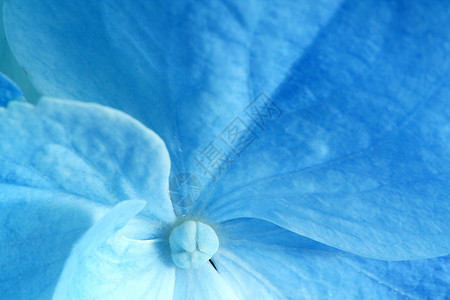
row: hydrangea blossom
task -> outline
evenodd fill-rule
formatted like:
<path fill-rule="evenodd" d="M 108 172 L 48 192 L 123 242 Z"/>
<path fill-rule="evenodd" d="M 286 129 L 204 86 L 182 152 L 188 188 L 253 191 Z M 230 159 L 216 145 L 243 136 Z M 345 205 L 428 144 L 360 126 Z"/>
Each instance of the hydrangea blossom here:
<path fill-rule="evenodd" d="M 110 299 L 274 299 L 445 298 L 449 292 L 448 257 L 430 259 L 450 253 L 448 181 L 450 166 L 449 156 L 448 47 L 449 5 L 438 1 L 416 1 L 412 4 L 400 1 L 324 1 L 285 3 L 276 7 L 267 2 L 206 2 L 165 4 L 130 1 L 93 2 L 7 0 L 4 17 L 8 38 L 15 53 L 41 94 L 107 104 L 130 114 L 146 125 L 117 110 L 98 105 L 44 98 L 36 106 L 15 102 L 0 111 L 1 206 L 2 273 L 0 292 L 4 298 L 27 299 Z M 170 201 L 169 180 L 188 173 L 197 173 L 202 193 L 190 203 Z M 215 150 L 222 159 L 215 169 L 205 168 L 205 154 Z M 228 137 L 243 127 L 246 134 L 237 144 Z"/>

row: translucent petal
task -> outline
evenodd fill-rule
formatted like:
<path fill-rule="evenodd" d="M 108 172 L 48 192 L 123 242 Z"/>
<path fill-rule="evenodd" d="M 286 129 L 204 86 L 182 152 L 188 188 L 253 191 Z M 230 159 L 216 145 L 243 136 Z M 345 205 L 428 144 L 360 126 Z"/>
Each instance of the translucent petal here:
<path fill-rule="evenodd" d="M 125 237 L 118 231 L 145 206 L 145 201 L 123 201 L 109 212 L 84 235 L 74 248 L 65 266 L 53 296 L 53 300 L 90 299 L 109 299 L 113 300 L 130 299 L 172 299 L 175 279 L 175 269 L 170 263 L 170 252 L 167 248 L 167 243 L 161 240 L 132 240 Z"/>
<path fill-rule="evenodd" d="M 257 128 L 259 136 L 229 168 L 206 198 L 215 200 L 205 204 L 211 219 L 217 221 L 240 217 L 254 217 L 267 220 L 323 243 L 360 255 L 380 259 L 397 260 L 434 257 L 450 253 L 450 229 L 447 225 L 450 214 L 449 181 L 450 159 L 450 108 L 448 101 L 450 90 L 450 62 L 442 45 L 450 45 L 450 34 L 446 29 L 450 23 L 448 4 L 436 1 L 427 2 L 417 1 L 407 9 L 397 2 L 377 3 L 375 8 L 367 3 L 348 1 L 335 16 L 307 54 L 292 67 L 291 74 L 272 97 L 270 102 L 281 110 L 281 115 L 269 120 L 266 116 L 264 129 Z"/>
<path fill-rule="evenodd" d="M 5 3 L 5 19 L 8 38 L 19 61 L 32 76 L 33 81 L 43 94 L 67 98 L 86 99 L 119 108 L 145 123 L 165 140 L 169 149 L 175 173 L 198 170 L 194 156 L 214 138 L 230 122 L 238 115 L 253 98 L 264 89 L 268 93 L 272 93 L 283 80 L 293 63 L 304 53 L 339 6 L 340 1 L 287 1 L 279 5 L 272 5 L 270 1 L 201 1 L 181 3 L 149 1 L 79 1 L 75 4 L 69 1 L 40 1 L 18 0 Z M 32 35 L 29 28 L 34 28 Z"/>
<path fill-rule="evenodd" d="M 7 77 L 1 73 L 0 74 L 0 107 L 2 106 L 6 106 L 9 101 L 16 100 L 22 100 L 23 102 L 23 95 L 19 88 L 15 83 L 14 83 Z"/>
<path fill-rule="evenodd" d="M 448 272 L 450 265 L 450 257 L 406 262 L 390 262 L 361 258 L 324 245 L 287 231 L 264 221 L 252 219 L 241 219 L 222 223 L 219 232 L 222 242 L 220 251 L 214 258 L 214 262 L 220 274 L 240 299 L 402 299 L 445 299 L 450 291 L 450 276 Z"/>
<path fill-rule="evenodd" d="M 167 192 L 170 163 L 164 144 L 158 136 L 130 117 L 117 111 L 94 104 L 85 104 L 77 102 L 51 99 L 42 99 L 36 107 L 28 104 L 12 103 L 7 110 L 0 110 L 0 159 L 3 166 L 0 170 L 0 182 L 67 193 L 81 196 L 102 204 L 111 205 L 125 199 L 143 199 L 150 203 L 145 212 L 154 218 L 170 222 L 175 218 Z"/>
<path fill-rule="evenodd" d="M 95 219 L 103 213 L 103 208 L 94 206 L 85 199 L 72 195 L 65 194 L 60 192 L 48 191 L 0 183 L 0 271 L 0 298 L 22 300 L 35 299 L 39 300 L 50 299 L 65 261 L 68 256 L 73 245 L 92 224 Z"/>
<path fill-rule="evenodd" d="M 127 230 L 134 235 L 153 234 L 155 225 L 159 226 L 162 220 L 170 221 L 174 216 L 166 190 L 169 167 L 168 156 L 163 143 L 155 134 L 124 114 L 97 105 L 58 100 L 44 99 L 36 106 L 19 102 L 10 102 L 8 109 L 0 108 L 0 212 L 0 268 L 2 272 L 0 279 L 0 299 L 49 299 L 52 293 L 64 263 L 74 243 L 104 212 L 104 207 L 132 197 L 146 200 L 153 204 L 145 213 L 155 221 L 136 222 Z M 146 227 L 138 229 L 143 223 Z"/>
<path fill-rule="evenodd" d="M 208 263 L 197 269 L 183 269 L 177 268 L 176 272 L 175 291 L 172 300 L 183 300 L 187 299 L 191 300 L 207 300 L 211 299 L 224 300 L 236 300 L 242 298 L 237 298 L 234 291 L 223 277 L 213 268 L 211 264 Z"/>

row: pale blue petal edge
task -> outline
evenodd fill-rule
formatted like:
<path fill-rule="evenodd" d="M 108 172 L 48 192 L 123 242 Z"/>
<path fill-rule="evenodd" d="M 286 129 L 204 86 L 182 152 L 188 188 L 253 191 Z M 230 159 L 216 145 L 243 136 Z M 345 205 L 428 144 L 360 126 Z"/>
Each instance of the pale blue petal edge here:
<path fill-rule="evenodd" d="M 282 113 L 266 117 L 263 129 L 254 126 L 258 137 L 229 168 L 205 199 L 215 199 L 198 204 L 192 211 L 206 208 L 208 216 L 216 222 L 239 217 L 251 217 L 265 219 L 307 237 L 355 254 L 378 259 L 397 260 L 435 257 L 450 254 L 450 233 L 447 221 L 450 217 L 449 181 L 450 177 L 450 107 L 448 103 L 450 92 L 450 61 L 447 54 L 450 37 L 449 31 L 442 29 L 450 26 L 450 9 L 448 3 L 440 1 L 415 1 L 414 5 L 402 1 L 372 2 L 346 1 L 306 54 L 292 67 L 291 74 L 267 102 L 274 110 L 277 106 Z"/>
<path fill-rule="evenodd" d="M 83 236 L 74 248 L 66 263 L 53 296 L 53 300 L 102 299 L 120 300 L 131 299 L 171 299 L 173 294 L 175 275 L 175 271 L 163 241 L 153 240 L 142 241 L 128 239 L 118 231 L 146 206 L 146 201 L 122 201 L 112 209 Z"/>
<path fill-rule="evenodd" d="M 302 56 L 333 15 L 342 1 L 287 1 L 275 6 L 269 1 L 203 1 L 179 3 L 164 3 L 144 1 L 77 1 L 41 1 L 17 0 L 5 4 L 5 21 L 8 39 L 21 64 L 29 73 L 35 85 L 46 95 L 97 102 L 121 109 L 141 121 L 161 136 L 167 144 L 172 160 L 173 176 L 184 171 L 203 173 L 195 158 L 228 124 L 242 112 L 248 103 L 262 91 L 272 93 L 283 80 L 292 64 Z M 203 186 L 212 180 L 209 176 L 203 176 Z M 27 28 L 35 28 L 32 35 Z"/>
<path fill-rule="evenodd" d="M 83 198 L 77 196 L 56 192 L 0 183 L 0 271 L 0 299 L 26 300 L 30 299 L 45 300 L 50 299 L 66 260 L 70 253 L 72 247 L 85 231 L 104 213 L 105 209 Z"/>
<path fill-rule="evenodd" d="M 89 104 L 73 101 L 42 98 L 36 106 L 16 102 L 10 104 L 7 110 L 0 110 L 0 157 L 3 167 L 0 171 L 0 182 L 56 191 L 78 195 L 106 205 L 112 205 L 123 200 L 132 199 L 142 199 L 152 204 L 143 211 L 152 218 L 166 222 L 172 222 L 175 217 L 167 191 L 170 162 L 165 145 L 157 135 L 132 118 L 118 111 L 95 104 Z"/>
<path fill-rule="evenodd" d="M 24 101 L 23 95 L 21 91 L 18 86 L 7 77 L 4 74 L 0 73 L 0 107 L 4 107 L 11 101 L 16 100 L 20 101 Z"/>
<path fill-rule="evenodd" d="M 39 96 L 39 95 L 30 82 L 27 77 L 25 70 L 20 67 L 16 59 L 12 53 L 6 38 L 5 33 L 3 21 L 3 6 L 4 0 L 0 0 L 0 72 L 5 74 L 15 82 L 19 86 L 25 97 L 28 101 L 35 103 Z"/>
<path fill-rule="evenodd" d="M 0 298 L 11 299 L 48 299 L 53 290 L 64 263 L 74 242 L 102 215 L 107 207 L 126 199 L 141 199 L 149 203 L 142 214 L 147 216 L 147 221 L 142 220 L 142 216 L 133 220 L 126 230 L 127 235 L 140 238 L 148 238 L 156 235 L 164 225 L 175 218 L 167 192 L 167 184 L 170 165 L 167 152 L 162 142 L 155 134 L 133 119 L 119 112 L 93 104 L 88 104 L 64 100 L 42 99 L 37 106 L 15 101 L 10 102 L 7 109 L 0 107 L 0 207 L 0 237 L 1 251 L 0 262 L 2 273 L 0 289 Z"/>
<path fill-rule="evenodd" d="M 239 219 L 220 224 L 218 231 L 222 244 L 220 251 L 213 259 L 219 274 L 225 280 L 240 299 L 344 299 L 445 299 L 450 292 L 449 256 L 440 258 L 414 261 L 390 262 L 362 258 L 330 247 L 300 236 L 267 222 L 253 219 Z"/>
<path fill-rule="evenodd" d="M 224 278 L 214 269 L 210 263 L 206 263 L 205 265 L 197 269 L 177 269 L 176 272 L 175 291 L 172 300 L 183 300 L 187 299 L 204 300 L 216 299 L 217 300 L 237 300 L 239 299 L 229 282 Z"/>

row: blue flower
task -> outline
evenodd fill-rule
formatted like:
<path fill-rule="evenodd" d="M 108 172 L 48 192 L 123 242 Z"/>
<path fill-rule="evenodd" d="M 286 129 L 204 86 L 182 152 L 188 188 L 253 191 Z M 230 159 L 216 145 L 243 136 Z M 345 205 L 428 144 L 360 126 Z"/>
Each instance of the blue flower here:
<path fill-rule="evenodd" d="M 450 138 L 449 71 L 449 4 L 439 1 L 298 1 L 274 5 L 269 2 L 205 2 L 165 4 L 135 1 L 48 1 L 7 0 L 4 11 L 7 36 L 15 54 L 42 95 L 102 103 L 127 112 L 157 133 L 119 111 L 94 104 L 44 99 L 35 106 L 15 102 L 0 111 L 1 209 L 2 271 L 1 296 L 17 299 L 50 298 L 56 285 L 54 299 L 214 299 L 252 298 L 275 299 L 445 298 L 449 293 L 448 257 L 433 258 L 450 254 L 449 203 Z"/>

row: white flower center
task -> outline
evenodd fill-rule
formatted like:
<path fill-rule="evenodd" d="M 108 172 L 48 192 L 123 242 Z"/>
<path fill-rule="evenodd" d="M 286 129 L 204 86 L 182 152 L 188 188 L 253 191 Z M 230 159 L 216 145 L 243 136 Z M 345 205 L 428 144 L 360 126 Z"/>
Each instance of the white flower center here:
<path fill-rule="evenodd" d="M 175 265 L 181 268 L 187 269 L 188 268 L 195 268 L 199 267 L 210 260 L 213 255 L 217 252 L 219 245 L 219 240 L 214 230 L 208 225 L 197 221 L 189 220 L 175 227 L 172 231 L 169 238 L 172 259 Z"/>

